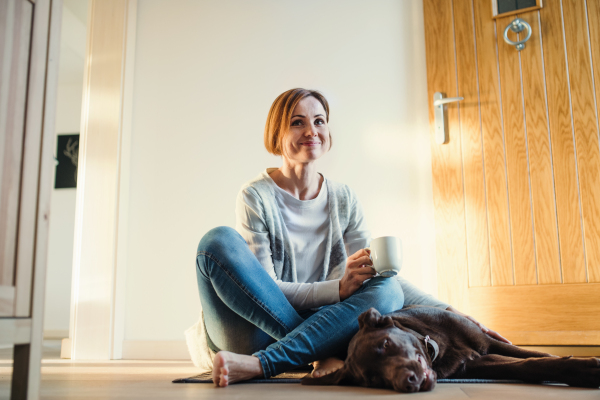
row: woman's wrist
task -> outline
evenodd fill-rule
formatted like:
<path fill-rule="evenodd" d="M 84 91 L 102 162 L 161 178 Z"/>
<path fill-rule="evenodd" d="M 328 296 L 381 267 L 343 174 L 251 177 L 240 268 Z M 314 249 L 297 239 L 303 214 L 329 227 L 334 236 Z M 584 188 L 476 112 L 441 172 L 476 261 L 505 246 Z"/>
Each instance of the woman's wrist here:
<path fill-rule="evenodd" d="M 344 301 L 346 299 L 351 296 L 352 293 L 349 293 L 347 289 L 346 285 L 342 285 L 342 281 L 340 278 L 339 285 L 339 293 L 340 301 Z"/>
<path fill-rule="evenodd" d="M 346 299 L 345 294 L 343 290 L 341 280 L 339 280 L 339 295 L 340 301 L 342 301 Z"/>

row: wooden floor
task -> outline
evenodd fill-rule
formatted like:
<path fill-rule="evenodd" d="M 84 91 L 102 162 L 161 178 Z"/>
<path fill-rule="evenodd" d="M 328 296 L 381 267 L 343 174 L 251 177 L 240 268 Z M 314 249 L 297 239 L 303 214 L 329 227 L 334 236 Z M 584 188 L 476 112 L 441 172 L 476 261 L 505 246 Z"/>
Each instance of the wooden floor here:
<path fill-rule="evenodd" d="M 42 373 L 41 398 L 61 400 L 114 399 L 191 399 L 199 400 L 218 399 L 249 399 L 266 400 L 283 398 L 287 400 L 386 399 L 392 397 L 407 396 L 392 391 L 351 387 L 328 387 L 302 386 L 298 384 L 237 384 L 230 387 L 217 389 L 208 384 L 171 384 L 172 379 L 195 375 L 195 369 L 190 361 L 141 361 L 75 362 L 59 359 L 59 343 L 48 342 L 45 347 Z M 411 394 L 409 399 L 508 399 L 512 400 L 525 399 L 600 399 L 600 389 L 584 389 L 561 386 L 550 386 L 515 384 L 439 384 L 432 392 Z M 0 350 L 0 399 L 9 399 L 12 364 L 12 354 L 10 350 Z"/>

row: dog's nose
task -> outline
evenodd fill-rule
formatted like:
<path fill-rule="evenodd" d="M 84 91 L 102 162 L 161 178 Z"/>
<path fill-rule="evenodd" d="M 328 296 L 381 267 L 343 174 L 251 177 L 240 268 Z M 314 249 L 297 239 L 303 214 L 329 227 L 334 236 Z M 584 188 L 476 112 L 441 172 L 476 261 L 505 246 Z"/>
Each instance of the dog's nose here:
<path fill-rule="evenodd" d="M 414 372 L 410 372 L 410 373 L 407 377 L 407 381 L 412 384 L 415 384 L 417 382 L 417 378 L 415 373 Z"/>
<path fill-rule="evenodd" d="M 405 392 L 411 393 L 413 392 L 417 392 L 419 389 L 418 381 L 417 377 L 415 373 L 411 371 L 409 371 L 405 377 L 404 388 L 405 388 Z"/>

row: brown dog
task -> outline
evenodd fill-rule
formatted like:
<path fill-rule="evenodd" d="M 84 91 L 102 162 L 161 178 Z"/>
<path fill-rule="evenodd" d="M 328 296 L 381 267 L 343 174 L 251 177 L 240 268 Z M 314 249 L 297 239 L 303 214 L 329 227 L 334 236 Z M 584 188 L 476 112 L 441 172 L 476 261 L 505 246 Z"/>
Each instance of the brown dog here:
<path fill-rule="evenodd" d="M 559 357 L 527 350 L 495 340 L 484 333 L 474 323 L 459 315 L 440 309 L 423 306 L 413 306 L 382 316 L 374 307 L 359 316 L 359 331 L 350 342 L 344 367 L 333 373 L 320 378 L 304 378 L 301 384 L 314 385 L 350 385 L 393 389 L 399 392 L 429 391 L 433 389 L 437 378 L 513 379 L 531 382 L 554 381 L 574 386 L 596 388 L 600 387 L 600 360 L 595 358 L 576 359 L 569 357 Z"/>

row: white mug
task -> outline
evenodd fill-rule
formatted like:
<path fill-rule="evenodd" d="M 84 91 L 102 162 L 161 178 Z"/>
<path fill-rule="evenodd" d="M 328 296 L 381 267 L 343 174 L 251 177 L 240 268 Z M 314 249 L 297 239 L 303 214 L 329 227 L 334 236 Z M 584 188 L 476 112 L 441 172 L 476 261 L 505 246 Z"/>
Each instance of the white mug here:
<path fill-rule="evenodd" d="M 370 251 L 370 257 L 373 263 L 373 268 L 377 271 L 380 276 L 387 277 L 395 276 L 400 271 L 402 263 L 402 245 L 399 238 L 392 236 L 384 236 L 372 240 L 370 246 L 366 249 Z"/>

